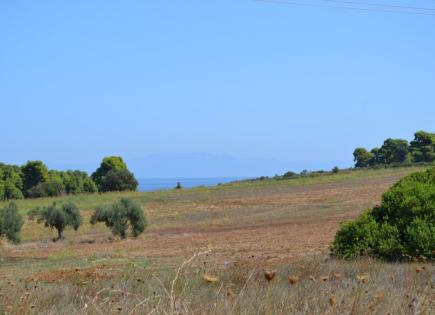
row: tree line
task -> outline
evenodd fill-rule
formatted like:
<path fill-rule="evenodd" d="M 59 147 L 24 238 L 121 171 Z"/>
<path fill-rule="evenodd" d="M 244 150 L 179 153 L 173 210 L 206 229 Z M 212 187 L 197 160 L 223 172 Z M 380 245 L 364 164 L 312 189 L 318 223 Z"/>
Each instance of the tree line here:
<path fill-rule="evenodd" d="M 419 131 L 414 134 L 414 140 L 410 142 L 403 139 L 394 139 L 390 138 L 386 139 L 381 147 L 374 148 L 369 151 L 364 148 L 356 148 L 353 154 L 355 163 L 355 167 L 359 168 L 372 167 L 382 165 L 402 164 L 425 163 L 431 163 L 435 162 L 435 133 L 431 133 L 424 131 Z"/>
<path fill-rule="evenodd" d="M 85 172 L 77 170 L 60 171 L 58 170 L 49 170 L 45 164 L 41 161 L 29 161 L 24 165 L 20 166 L 0 163 L 0 200 L 46 197 L 53 197 L 68 194 L 93 193 L 98 192 L 121 191 L 136 191 L 138 183 L 133 173 L 129 171 L 126 164 L 121 157 L 115 156 L 111 156 L 103 159 L 99 167 L 90 176 Z"/>

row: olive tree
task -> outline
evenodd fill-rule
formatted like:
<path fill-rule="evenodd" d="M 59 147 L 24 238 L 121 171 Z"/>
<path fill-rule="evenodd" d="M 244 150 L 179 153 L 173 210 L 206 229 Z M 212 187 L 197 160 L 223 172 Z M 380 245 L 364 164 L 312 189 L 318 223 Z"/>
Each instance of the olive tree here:
<path fill-rule="evenodd" d="M 139 204 L 128 198 L 122 198 L 117 202 L 110 205 L 97 208 L 91 218 L 91 224 L 94 225 L 98 222 L 104 222 L 106 226 L 110 229 L 115 236 L 119 236 L 123 239 L 127 237 L 127 230 L 131 227 L 131 233 L 133 237 L 137 237 L 139 235 L 145 230 L 147 223 L 144 213 Z"/>
<path fill-rule="evenodd" d="M 15 203 L 10 203 L 4 207 L 0 209 L 0 237 L 5 237 L 9 240 L 14 243 L 20 243 L 20 233 L 23 223 L 24 223 L 22 217 L 19 213 L 18 208 Z"/>
<path fill-rule="evenodd" d="M 54 203 L 47 207 L 40 207 L 32 209 L 29 213 L 29 219 L 33 220 L 36 219 L 38 223 L 44 223 L 45 226 L 57 230 L 58 236 L 54 241 L 63 239 L 63 231 L 68 227 L 72 227 L 76 232 L 82 223 L 82 218 L 80 214 L 80 211 L 76 205 L 72 203 L 66 203 L 58 206 Z"/>

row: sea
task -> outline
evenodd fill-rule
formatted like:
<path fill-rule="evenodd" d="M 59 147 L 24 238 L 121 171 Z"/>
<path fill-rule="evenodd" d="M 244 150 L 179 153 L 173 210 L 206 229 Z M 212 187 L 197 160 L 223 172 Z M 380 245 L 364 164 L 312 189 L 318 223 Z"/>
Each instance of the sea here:
<path fill-rule="evenodd" d="M 182 188 L 192 188 L 196 187 L 203 186 L 209 187 L 245 179 L 247 178 L 233 177 L 217 177 L 215 178 L 157 178 L 139 179 L 139 184 L 138 191 L 153 191 L 174 189 L 179 181 L 180 185 L 181 183 Z"/>

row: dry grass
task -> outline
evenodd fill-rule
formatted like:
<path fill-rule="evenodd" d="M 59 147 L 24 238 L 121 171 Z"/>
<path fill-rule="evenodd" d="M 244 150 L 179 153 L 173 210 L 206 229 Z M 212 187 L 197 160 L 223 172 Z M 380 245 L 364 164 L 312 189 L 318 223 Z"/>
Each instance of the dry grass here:
<path fill-rule="evenodd" d="M 0 243 L 0 314 L 247 314 L 434 314 L 434 266 L 430 264 L 389 264 L 368 260 L 350 262 L 333 260 L 328 257 L 328 247 L 340 222 L 355 217 L 362 210 L 379 202 L 381 194 L 399 178 L 416 169 L 403 169 L 362 171 L 293 180 L 239 183 L 212 188 L 152 193 L 128 193 L 124 195 L 132 197 L 141 203 L 150 222 L 150 228 L 139 239 L 115 240 L 103 225 L 92 227 L 87 223 L 77 232 L 67 231 L 65 241 L 53 243 L 51 232 L 28 221 L 23 230 L 24 243 L 16 247 L 6 243 Z M 79 204 L 87 219 L 95 205 L 115 201 L 121 194 L 64 197 L 59 200 L 71 199 Z M 49 199 L 20 201 L 23 212 L 36 205 L 53 202 Z"/>
<path fill-rule="evenodd" d="M 262 270 L 239 267 L 227 268 L 223 265 L 213 264 L 214 258 L 212 253 L 207 256 L 203 253 L 183 262 L 174 270 L 157 270 L 139 266 L 133 263 L 121 265 L 105 265 L 67 270 L 63 274 L 46 272 L 20 281 L 3 274 L 0 280 L 1 288 L 0 310 L 12 314 L 37 312 L 43 314 L 145 314 L 153 313 L 160 314 L 389 314 L 432 314 L 435 307 L 434 273 L 435 267 L 429 264 L 386 264 L 370 260 L 361 260 L 352 262 L 338 261 L 317 256 L 287 265 L 279 266 L 272 282 L 266 279 Z M 416 273 L 416 267 L 422 271 Z"/>

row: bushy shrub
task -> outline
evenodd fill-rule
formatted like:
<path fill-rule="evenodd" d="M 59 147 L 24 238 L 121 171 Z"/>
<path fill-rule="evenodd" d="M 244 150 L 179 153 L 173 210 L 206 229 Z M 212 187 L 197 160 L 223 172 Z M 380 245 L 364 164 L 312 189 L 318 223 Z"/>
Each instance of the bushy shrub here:
<path fill-rule="evenodd" d="M 14 243 L 20 243 L 20 234 L 21 228 L 24 223 L 22 217 L 19 213 L 18 209 L 15 203 L 10 203 L 0 210 L 0 237 L 5 237 L 9 240 Z"/>
<path fill-rule="evenodd" d="M 147 223 L 144 213 L 139 204 L 128 198 L 122 198 L 120 201 L 108 206 L 100 207 L 95 211 L 91 218 L 91 224 L 93 225 L 99 222 L 104 222 L 107 227 L 111 230 L 113 234 L 122 238 L 127 238 L 127 229 L 131 228 L 131 233 L 133 237 L 137 237 L 139 235 L 145 230 Z"/>
<path fill-rule="evenodd" d="M 406 232 L 407 240 L 406 244 L 407 246 L 407 251 L 411 256 L 415 256 L 434 257 L 435 231 L 435 222 L 429 222 L 421 218 L 415 218 L 408 227 Z"/>
<path fill-rule="evenodd" d="M 63 239 L 63 232 L 68 226 L 73 228 L 76 232 L 82 223 L 82 218 L 80 214 L 80 211 L 76 205 L 72 203 L 68 203 L 62 204 L 59 208 L 54 202 L 51 206 L 45 207 L 40 207 L 32 209 L 29 213 L 29 219 L 33 220 L 36 219 L 38 223 L 43 223 L 47 227 L 54 228 L 57 230 L 58 234 L 57 240 Z"/>
<path fill-rule="evenodd" d="M 392 260 L 397 260 L 406 257 L 435 259 L 435 167 L 426 171 L 412 174 L 402 179 L 383 195 L 381 205 L 365 212 L 356 221 L 344 223 L 336 234 L 331 251 L 339 257 L 348 258 L 365 255 L 377 256 Z"/>
<path fill-rule="evenodd" d="M 353 258 L 364 255 L 371 255 L 375 242 L 375 235 L 378 225 L 368 210 L 361 215 L 358 220 L 351 222 L 347 222 L 343 224 L 337 233 L 333 245 L 334 252 L 339 253 L 345 258 Z"/>
<path fill-rule="evenodd" d="M 40 183 L 37 185 L 28 190 L 28 197 L 30 198 L 53 197 L 60 196 L 64 194 L 65 194 L 65 187 L 63 184 L 62 180 L 56 179 L 50 179 L 45 182 Z"/>

